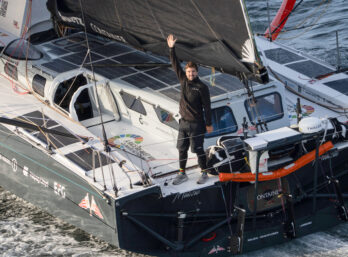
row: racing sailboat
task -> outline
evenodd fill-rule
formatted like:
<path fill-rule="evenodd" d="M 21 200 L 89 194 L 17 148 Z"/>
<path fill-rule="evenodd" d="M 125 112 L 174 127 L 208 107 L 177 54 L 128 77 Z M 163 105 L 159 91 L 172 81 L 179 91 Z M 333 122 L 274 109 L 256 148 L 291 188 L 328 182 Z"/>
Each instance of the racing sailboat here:
<path fill-rule="evenodd" d="M 260 38 L 254 38 L 243 1 L 224 1 L 220 6 L 206 0 L 192 1 L 126 1 L 106 0 L 102 3 L 93 1 L 49 0 L 47 4 L 52 16 L 54 26 L 61 36 L 50 40 L 30 34 L 16 35 L 5 26 L 1 30 L 0 96 L 0 185 L 56 216 L 120 248 L 158 256 L 228 256 L 276 244 L 347 221 L 346 198 L 348 191 L 347 157 L 348 147 L 345 120 L 336 117 L 335 111 L 319 105 L 303 114 L 300 107 L 314 105 L 303 98 L 296 109 L 298 114 L 288 113 L 287 102 L 296 103 L 298 95 L 286 93 L 284 85 L 263 66 L 269 59 L 269 43 L 274 51 L 282 46 Z M 179 119 L 178 108 L 179 84 L 167 60 L 166 35 L 174 32 L 178 39 L 178 57 L 184 61 L 193 60 L 200 64 L 199 73 L 201 80 L 208 84 L 211 95 L 214 132 L 204 135 L 210 169 L 209 179 L 203 186 L 196 183 L 199 173 L 195 156 L 189 153 L 187 174 L 190 180 L 176 187 L 171 183 L 179 167 L 175 145 Z M 3 0 L 2 6 L 7 18 L 16 11 L 16 5 Z M 75 33 L 64 34 L 67 25 L 83 29 Z M 31 12 L 27 11 L 28 22 L 23 25 L 30 30 Z M 52 32 L 47 28 L 40 31 L 41 36 Z M 32 10 L 32 1 L 26 1 L 28 10 Z M 333 118 L 320 119 L 305 115 Z"/>

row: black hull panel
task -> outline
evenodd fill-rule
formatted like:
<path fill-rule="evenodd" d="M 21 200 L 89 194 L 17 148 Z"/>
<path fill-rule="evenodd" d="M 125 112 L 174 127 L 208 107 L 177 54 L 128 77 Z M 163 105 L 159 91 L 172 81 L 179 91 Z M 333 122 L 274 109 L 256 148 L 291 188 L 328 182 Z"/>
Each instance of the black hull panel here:
<path fill-rule="evenodd" d="M 329 228 L 343 222 L 340 215 L 336 192 L 332 183 L 327 183 L 326 176 L 333 176 L 339 180 L 341 189 L 346 205 L 348 204 L 348 173 L 345 169 L 347 162 L 343 156 L 347 156 L 347 151 L 341 151 L 338 156 L 328 159 L 323 157 L 317 172 L 317 191 L 313 191 L 315 172 L 313 163 L 308 164 L 293 174 L 279 180 L 260 182 L 257 197 L 257 211 L 255 216 L 254 209 L 254 184 L 246 183 L 217 183 L 213 186 L 183 194 L 177 194 L 163 198 L 156 190 L 141 193 L 133 199 L 123 199 L 116 208 L 118 217 L 118 226 L 120 230 L 120 246 L 128 250 L 150 254 L 157 256 L 209 256 L 213 253 L 219 256 L 231 256 L 235 246 L 230 240 L 231 236 L 236 235 L 238 222 L 233 206 L 238 206 L 246 210 L 242 252 L 247 252 L 290 241 L 292 237 L 297 238 L 318 231 Z M 284 198 L 278 197 L 281 192 L 280 183 L 282 184 L 283 192 L 293 196 L 294 220 L 295 233 L 286 226 L 289 214 Z M 185 214 L 184 219 L 180 219 L 181 214 Z M 330 166 L 333 167 L 331 175 Z"/>
<path fill-rule="evenodd" d="M 53 215 L 90 233 L 114 245 L 118 245 L 118 241 L 115 217 L 114 201 L 110 200 L 107 202 L 100 193 L 79 176 L 54 160 L 45 153 L 32 146 L 27 142 L 20 138 L 14 135 L 10 136 L 0 133 L 0 186 Z M 98 208 L 90 208 L 93 198 Z M 5 127 L 0 126 L 2 131 L 8 131 Z"/>
<path fill-rule="evenodd" d="M 84 230 L 89 233 L 126 250 L 160 256 L 208 256 L 212 254 L 220 256 L 230 256 L 237 250 L 233 237 L 239 233 L 237 223 L 241 222 L 236 214 L 235 205 L 245 210 L 245 223 L 243 219 L 243 231 L 241 252 L 251 251 L 291 240 L 290 226 L 285 226 L 290 217 L 285 198 L 279 197 L 282 192 L 293 196 L 294 237 L 298 237 L 331 227 L 342 222 L 339 216 L 341 207 L 333 183 L 327 183 L 327 176 L 332 176 L 339 180 L 342 194 L 347 205 L 348 187 L 347 160 L 343 157 L 348 155 L 347 150 L 339 152 L 334 156 L 324 155 L 317 170 L 317 191 L 313 190 L 316 166 L 311 163 L 282 179 L 258 183 L 257 202 L 257 211 L 254 210 L 255 185 L 250 183 L 217 183 L 212 186 L 184 193 L 163 197 L 158 186 L 149 187 L 126 197 L 116 199 L 108 199 L 84 179 L 57 162 L 42 150 L 38 149 L 17 136 L 0 133 L 0 186 L 12 192 L 57 217 Z M 98 208 L 91 208 L 93 200 Z M 7 129 L 1 126 L 2 131 Z"/>

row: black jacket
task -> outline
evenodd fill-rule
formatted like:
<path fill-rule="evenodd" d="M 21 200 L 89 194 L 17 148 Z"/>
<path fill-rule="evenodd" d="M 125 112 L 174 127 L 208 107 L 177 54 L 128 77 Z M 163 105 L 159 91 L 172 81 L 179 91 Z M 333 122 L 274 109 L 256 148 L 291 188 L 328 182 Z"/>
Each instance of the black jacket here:
<path fill-rule="evenodd" d="M 211 108 L 210 95 L 209 91 L 208 86 L 203 83 L 198 77 L 191 81 L 188 80 L 185 73 L 182 69 L 179 61 L 176 56 L 174 48 L 170 48 L 170 58 L 173 68 L 176 73 L 181 85 L 181 92 L 179 112 L 182 118 L 187 121 L 202 122 L 209 126 L 212 124 L 211 119 Z"/>

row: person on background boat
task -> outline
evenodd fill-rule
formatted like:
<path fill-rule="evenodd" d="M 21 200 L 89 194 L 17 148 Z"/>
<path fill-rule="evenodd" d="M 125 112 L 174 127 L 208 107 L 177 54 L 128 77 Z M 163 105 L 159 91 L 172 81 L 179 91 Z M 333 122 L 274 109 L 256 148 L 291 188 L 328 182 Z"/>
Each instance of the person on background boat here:
<path fill-rule="evenodd" d="M 179 60 L 176 56 L 174 47 L 177 39 L 171 34 L 167 37 L 167 41 L 170 51 L 170 58 L 173 68 L 176 73 L 181 85 L 180 101 L 179 106 L 179 112 L 181 116 L 179 123 L 179 132 L 177 142 L 177 148 L 179 152 L 179 160 L 180 170 L 173 182 L 174 186 L 189 180 L 185 172 L 189 146 L 191 146 L 191 151 L 197 154 L 198 159 L 198 163 L 201 169 L 201 175 L 197 182 L 199 184 L 205 183 L 208 178 L 206 162 L 206 158 L 203 146 L 204 140 L 204 135 L 206 132 L 211 133 L 213 130 L 211 118 L 211 110 L 210 95 L 208 87 L 198 78 L 198 65 L 192 62 L 187 62 L 185 69 L 185 73 L 181 68 Z"/>

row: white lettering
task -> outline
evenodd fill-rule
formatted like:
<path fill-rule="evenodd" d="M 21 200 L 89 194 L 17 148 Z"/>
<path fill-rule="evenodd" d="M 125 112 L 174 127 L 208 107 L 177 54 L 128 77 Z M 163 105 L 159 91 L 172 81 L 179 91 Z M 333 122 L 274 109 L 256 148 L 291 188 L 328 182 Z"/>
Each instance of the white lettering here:
<path fill-rule="evenodd" d="M 198 196 L 200 194 L 200 190 L 195 190 L 197 191 L 193 191 L 184 193 L 180 194 L 182 193 L 177 193 L 172 201 L 173 204 L 176 200 L 183 200 L 187 198 L 192 198 L 190 197 Z"/>
<path fill-rule="evenodd" d="M 18 168 L 18 166 L 17 162 L 15 158 L 13 158 L 12 161 L 12 168 L 13 172 L 16 172 Z"/>
<path fill-rule="evenodd" d="M 121 36 L 114 34 L 111 33 L 100 28 L 94 24 L 92 23 L 90 23 L 90 26 L 92 30 L 100 34 L 110 38 L 114 39 L 118 41 L 120 41 L 124 43 L 126 43 L 126 40 Z"/>
<path fill-rule="evenodd" d="M 257 200 L 259 200 L 267 198 L 271 198 L 279 194 L 278 190 L 275 190 L 270 192 L 266 192 L 263 194 L 257 195 Z"/>
<path fill-rule="evenodd" d="M 28 173 L 28 168 L 29 167 L 25 166 L 23 168 L 23 174 L 24 176 L 28 176 L 29 172 Z"/>
<path fill-rule="evenodd" d="M 65 187 L 61 185 L 56 182 L 54 182 L 54 190 L 55 194 L 61 196 L 63 198 L 65 198 L 66 194 L 65 193 Z"/>
<path fill-rule="evenodd" d="M 63 21 L 73 23 L 80 24 L 78 25 L 84 26 L 84 24 L 81 18 L 75 17 L 69 17 L 63 16 L 59 11 L 58 13 Z"/>

